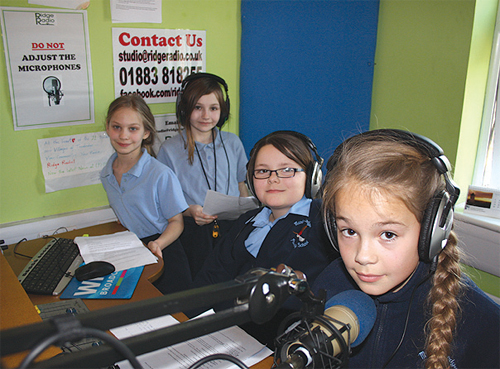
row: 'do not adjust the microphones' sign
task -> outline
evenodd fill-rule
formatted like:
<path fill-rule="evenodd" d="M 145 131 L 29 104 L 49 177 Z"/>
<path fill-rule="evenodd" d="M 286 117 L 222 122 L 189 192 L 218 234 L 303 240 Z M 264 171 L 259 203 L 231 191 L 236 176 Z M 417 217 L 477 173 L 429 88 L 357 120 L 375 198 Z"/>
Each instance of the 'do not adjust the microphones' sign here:
<path fill-rule="evenodd" d="M 2 7 L 0 13 L 11 99 L 14 129 L 21 130 L 77 124 L 94 123 L 93 89 L 87 18 L 86 11 L 72 10 L 21 8 Z"/>
<path fill-rule="evenodd" d="M 130 94 L 139 94 L 149 103 L 158 103 L 175 102 L 183 80 L 190 74 L 204 71 L 206 64 L 206 31 L 157 29 L 113 28 L 113 51 L 114 65 L 115 97 Z"/>

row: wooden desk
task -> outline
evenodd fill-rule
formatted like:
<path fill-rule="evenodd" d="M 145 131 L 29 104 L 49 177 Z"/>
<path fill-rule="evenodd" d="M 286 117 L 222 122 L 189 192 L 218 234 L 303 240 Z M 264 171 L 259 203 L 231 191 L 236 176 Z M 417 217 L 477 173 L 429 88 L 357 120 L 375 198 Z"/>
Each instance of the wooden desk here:
<path fill-rule="evenodd" d="M 14 245 L 10 245 L 0 256 L 0 330 L 40 322 L 41 318 L 35 309 L 34 305 L 42 304 L 59 301 L 59 296 L 54 296 L 27 294 L 16 278 L 30 260 L 28 258 L 13 254 Z M 137 286 L 131 299 L 87 299 L 83 301 L 90 310 L 96 310 L 151 298 L 161 296 L 161 292 L 155 288 L 152 283 L 163 273 L 163 260 L 156 264 L 146 265 Z M 86 234 L 90 236 L 96 236 L 114 233 L 126 230 L 123 226 L 116 222 L 112 222 L 58 234 L 57 237 L 72 238 Z M 37 239 L 24 242 L 17 247 L 16 251 L 26 255 L 33 255 L 47 243 L 47 239 Z M 19 353 L 2 358 L 1 366 L 7 368 L 17 367 L 26 353 Z M 270 357 L 251 367 L 255 369 L 271 368 L 273 361 Z M 52 347 L 39 357 L 43 360 L 51 357 L 61 352 L 57 348 Z M 172 314 L 179 322 L 187 319 L 184 314 Z"/>

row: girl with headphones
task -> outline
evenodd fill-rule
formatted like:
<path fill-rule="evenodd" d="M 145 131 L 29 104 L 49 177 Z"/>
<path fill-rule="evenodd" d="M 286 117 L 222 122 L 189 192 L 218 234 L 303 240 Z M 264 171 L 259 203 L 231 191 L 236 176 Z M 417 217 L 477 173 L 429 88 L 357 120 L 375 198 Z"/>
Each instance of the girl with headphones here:
<path fill-rule="evenodd" d="M 349 363 L 350 368 L 499 368 L 500 308 L 466 276 L 460 270 L 460 254 L 455 234 L 451 231 L 453 220 L 453 207 L 459 195 L 459 189 L 449 177 L 449 163 L 439 147 L 427 138 L 404 131 L 386 129 L 362 133 L 347 140 L 338 147 L 328 164 L 328 172 L 323 189 L 323 214 L 327 232 L 335 248 L 340 251 L 341 257 L 328 266 L 316 280 L 313 290 L 326 289 L 327 299 L 345 290 L 360 289 L 374 299 L 378 310 L 375 325 L 363 344 L 353 348 Z"/>
<path fill-rule="evenodd" d="M 308 281 L 312 282 L 316 277 L 338 254 L 331 249 L 321 219 L 321 199 L 314 199 L 321 183 L 321 165 L 323 160 L 317 154 L 316 148 L 309 138 L 297 132 L 289 131 L 277 131 L 266 136 L 257 142 L 251 152 L 247 172 L 247 182 L 252 192 L 263 205 L 260 209 L 251 210 L 240 217 L 222 242 L 216 246 L 195 278 L 193 288 L 231 280 L 255 267 L 271 268 L 283 263 L 306 274 Z M 264 329 L 269 337 L 257 337 L 270 344 L 276 336 L 276 332 L 267 322 Z M 317 156 L 314 160 L 312 151 Z"/>
<path fill-rule="evenodd" d="M 185 228 L 181 240 L 190 260 L 193 273 L 199 269 L 206 255 L 211 249 L 215 240 L 220 239 L 233 222 L 229 221 L 219 221 L 216 216 L 203 213 L 203 205 L 208 189 L 232 196 L 249 196 L 245 183 L 247 157 L 242 142 L 235 134 L 220 130 L 229 117 L 230 107 L 227 84 L 221 77 L 207 73 L 198 73 L 189 75 L 183 82 L 177 100 L 176 112 L 180 131 L 179 134 L 167 140 L 161 145 L 157 159 L 171 168 L 179 179 L 189 208 L 184 212 Z"/>

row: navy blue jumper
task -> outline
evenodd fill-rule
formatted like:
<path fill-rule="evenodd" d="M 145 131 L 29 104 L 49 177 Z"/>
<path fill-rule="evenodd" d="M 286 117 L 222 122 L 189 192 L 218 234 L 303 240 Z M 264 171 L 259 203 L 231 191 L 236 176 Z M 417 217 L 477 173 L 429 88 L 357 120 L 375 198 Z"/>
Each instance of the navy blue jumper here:
<path fill-rule="evenodd" d="M 249 253 L 245 246 L 245 241 L 249 235 L 255 228 L 252 223 L 252 218 L 256 216 L 260 209 L 252 210 L 240 216 L 222 242 L 212 250 L 201 269 L 194 279 L 194 286 L 198 287 L 227 281 L 245 273 L 253 268 L 259 267 L 268 269 L 277 266 L 282 263 L 306 274 L 307 280 L 311 283 L 330 262 L 339 255 L 330 245 L 322 223 L 321 214 L 321 200 L 315 199 L 311 203 L 308 217 L 291 213 L 274 225 L 266 236 L 256 257 Z"/>
<path fill-rule="evenodd" d="M 430 317 L 430 307 L 426 300 L 432 284 L 432 277 L 425 279 L 429 274 L 429 265 L 421 262 L 416 271 L 405 286 L 395 293 L 389 292 L 380 296 L 373 297 L 377 310 L 377 317 L 374 327 L 364 342 L 354 348 L 349 363 L 349 368 L 382 368 L 396 348 L 401 339 L 410 302 L 411 306 L 407 329 L 402 345 L 391 360 L 387 364 L 386 368 L 424 368 L 425 325 Z M 465 288 L 459 300 L 460 314 L 457 320 L 457 327 L 452 345 L 452 352 L 449 358 L 450 368 L 500 368 L 500 307 L 482 291 L 468 277 L 464 277 Z M 316 293 L 320 289 L 326 289 L 328 299 L 342 291 L 359 288 L 347 272 L 340 258 L 330 264 L 316 280 L 312 290 Z"/>

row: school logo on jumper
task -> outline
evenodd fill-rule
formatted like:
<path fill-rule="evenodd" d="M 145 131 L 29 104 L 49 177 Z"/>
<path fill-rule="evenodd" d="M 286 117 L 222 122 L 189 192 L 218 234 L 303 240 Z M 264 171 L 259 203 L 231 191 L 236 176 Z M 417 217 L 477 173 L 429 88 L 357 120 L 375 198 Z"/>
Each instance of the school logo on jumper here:
<path fill-rule="evenodd" d="M 309 220 L 305 219 L 306 220 L 302 220 L 294 222 L 294 226 L 297 227 L 297 230 L 292 232 L 296 235 L 295 236 L 291 241 L 295 249 L 296 248 L 308 246 L 309 242 L 304 236 L 304 231 L 309 227 L 311 227 L 311 224 Z"/>

